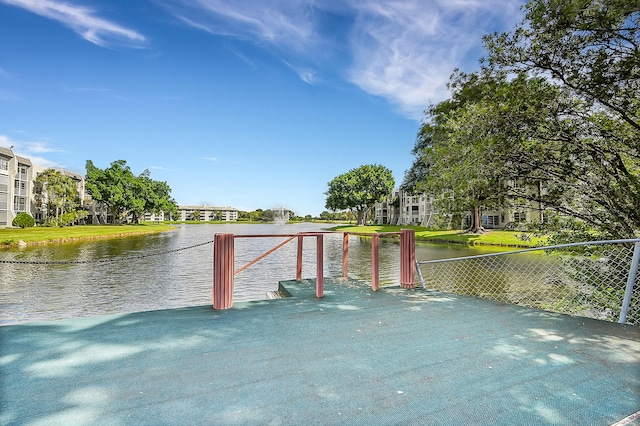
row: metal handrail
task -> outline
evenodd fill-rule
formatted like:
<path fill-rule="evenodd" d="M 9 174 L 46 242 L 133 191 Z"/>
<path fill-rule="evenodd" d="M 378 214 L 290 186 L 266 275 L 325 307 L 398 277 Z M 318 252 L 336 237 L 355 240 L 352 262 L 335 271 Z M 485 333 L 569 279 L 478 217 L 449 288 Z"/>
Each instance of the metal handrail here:
<path fill-rule="evenodd" d="M 640 243 L 640 238 L 635 239 L 606 240 L 575 243 L 571 243 L 556 245 L 515 250 L 504 252 L 476 255 L 452 258 L 421 261 L 418 262 L 419 265 L 470 259 L 497 256 L 508 255 L 527 252 L 545 250 L 550 250 L 562 248 L 591 245 L 607 244 Z"/>
<path fill-rule="evenodd" d="M 372 290 L 377 291 L 379 287 L 379 261 L 378 244 L 380 236 L 391 235 L 400 235 L 401 246 L 400 255 L 401 270 L 400 285 L 404 288 L 415 288 L 415 230 L 404 229 L 399 232 L 369 233 L 338 231 L 303 232 L 292 234 L 248 234 L 244 235 L 224 234 L 216 234 L 214 242 L 214 270 L 213 301 L 214 309 L 229 309 L 233 304 L 233 277 L 290 242 L 295 238 L 298 238 L 298 245 L 296 275 L 296 280 L 301 282 L 302 266 L 302 239 L 307 236 L 316 237 L 316 297 L 320 298 L 324 296 L 323 234 L 343 234 L 343 277 L 347 277 L 348 263 L 348 235 L 372 236 Z M 283 237 L 287 239 L 240 268 L 234 271 L 234 242 L 236 238 L 278 238 Z"/>

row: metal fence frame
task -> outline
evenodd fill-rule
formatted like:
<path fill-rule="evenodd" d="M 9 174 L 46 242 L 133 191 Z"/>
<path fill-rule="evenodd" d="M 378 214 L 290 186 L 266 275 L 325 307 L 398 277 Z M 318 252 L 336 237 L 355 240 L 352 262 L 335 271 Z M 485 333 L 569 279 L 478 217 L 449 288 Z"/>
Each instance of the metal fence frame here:
<path fill-rule="evenodd" d="M 423 288 L 428 288 L 421 270 L 421 266 L 426 266 L 439 264 L 443 264 L 503 256 L 512 256 L 521 253 L 540 251 L 545 251 L 564 250 L 579 247 L 610 245 L 618 245 L 633 246 L 633 255 L 629 267 L 625 289 L 624 297 L 621 303 L 620 314 L 618 320 L 619 323 L 626 323 L 635 283 L 638 276 L 638 266 L 640 262 L 640 238 L 635 239 L 607 240 L 564 244 L 549 246 L 515 250 L 512 251 L 454 258 L 423 261 L 416 261 L 416 269 Z"/>

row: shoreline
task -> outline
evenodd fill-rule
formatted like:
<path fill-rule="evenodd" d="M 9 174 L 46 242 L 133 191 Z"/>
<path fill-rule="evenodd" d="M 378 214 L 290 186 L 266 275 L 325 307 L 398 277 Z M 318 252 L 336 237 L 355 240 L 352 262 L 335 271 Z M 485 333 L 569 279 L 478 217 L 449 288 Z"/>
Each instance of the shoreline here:
<path fill-rule="evenodd" d="M 160 224 L 146 223 L 134 225 L 79 225 L 71 227 L 59 228 L 36 227 L 30 228 L 0 228 L 0 250 L 33 246 L 39 246 L 51 244 L 60 244 L 152 234 L 175 230 L 177 225 L 185 224 L 189 225 L 210 224 L 228 224 L 229 222 L 168 222 Z M 416 241 L 425 243 L 462 245 L 471 247 L 486 246 L 516 248 L 529 248 L 537 245 L 535 240 L 526 241 L 517 237 L 523 233 L 516 231 L 504 231 L 500 230 L 490 231 L 484 234 L 463 234 L 458 231 L 430 230 L 422 227 L 381 225 L 357 226 L 346 224 L 327 223 L 329 230 L 339 232 L 354 232 L 371 233 L 394 232 L 404 228 L 416 230 Z M 234 224 L 267 224 L 264 222 L 256 222 L 234 222 Z"/>
<path fill-rule="evenodd" d="M 142 224 L 140 225 L 80 225 L 72 227 L 56 228 L 37 227 L 20 229 L 21 228 L 6 228 L 0 229 L 0 250 L 5 249 L 20 248 L 53 244 L 61 244 L 106 239 L 122 238 L 132 236 L 153 234 L 158 233 L 172 231 L 177 228 L 172 225 L 150 225 Z M 123 227 L 123 229 L 112 229 L 117 227 Z"/>

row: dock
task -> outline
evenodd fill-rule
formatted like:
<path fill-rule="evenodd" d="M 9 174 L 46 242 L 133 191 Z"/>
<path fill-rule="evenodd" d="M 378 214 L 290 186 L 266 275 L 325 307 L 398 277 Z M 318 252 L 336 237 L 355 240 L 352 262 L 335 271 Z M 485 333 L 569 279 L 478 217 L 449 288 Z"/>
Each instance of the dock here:
<path fill-rule="evenodd" d="M 238 303 L 230 309 L 217 311 L 207 306 L 99 316 L 4 326 L 0 327 L 0 425 L 373 425 L 640 425 L 640 328 L 431 291 L 384 287 L 374 293 L 366 283 L 351 279 L 324 278 L 324 298 L 315 298 L 315 280 L 281 282 L 279 291 L 291 297 Z"/>

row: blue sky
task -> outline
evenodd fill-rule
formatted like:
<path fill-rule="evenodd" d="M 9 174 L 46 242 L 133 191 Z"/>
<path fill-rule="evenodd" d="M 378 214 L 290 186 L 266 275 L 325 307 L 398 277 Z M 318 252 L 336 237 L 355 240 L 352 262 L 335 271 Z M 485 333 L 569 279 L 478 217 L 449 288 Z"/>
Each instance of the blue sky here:
<path fill-rule="evenodd" d="M 447 98 L 446 82 L 455 67 L 472 72 L 482 54 L 481 36 L 488 32 L 509 30 L 522 19 L 521 0 L 287 0 L 0 0 L 0 144 L 42 165 L 64 168 L 84 175 L 86 159 L 102 169 L 122 158 L 137 175 L 148 168 L 153 179 L 167 181 L 178 204 L 228 206 L 248 211 L 284 206 L 301 215 L 317 215 L 324 209 L 326 185 L 333 177 L 364 164 L 381 164 L 392 170 L 398 186 L 412 160 L 411 152 L 426 106 Z"/>

